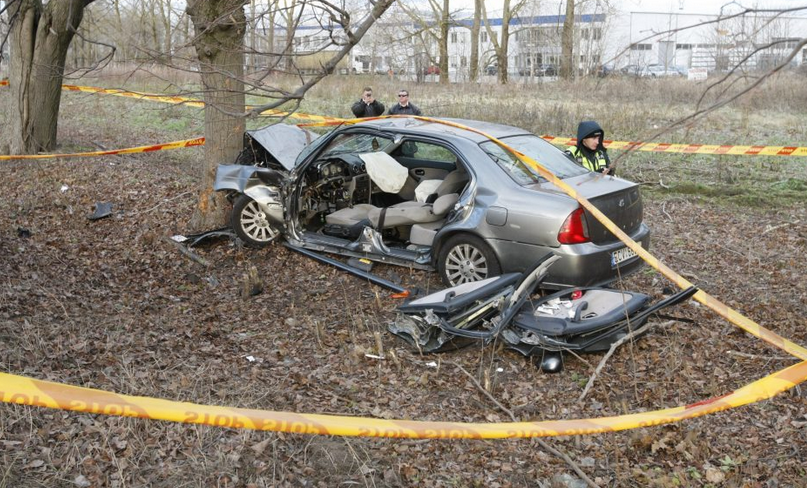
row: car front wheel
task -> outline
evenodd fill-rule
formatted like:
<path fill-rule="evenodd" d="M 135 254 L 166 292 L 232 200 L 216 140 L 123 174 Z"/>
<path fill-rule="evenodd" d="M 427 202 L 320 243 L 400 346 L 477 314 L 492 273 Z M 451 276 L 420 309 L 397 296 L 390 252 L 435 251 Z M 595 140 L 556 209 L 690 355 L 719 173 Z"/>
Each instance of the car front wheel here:
<path fill-rule="evenodd" d="M 240 195 L 236 200 L 233 206 L 233 211 L 231 217 L 231 225 L 237 236 L 249 246 L 258 248 L 266 246 L 280 235 L 280 231 L 269 222 L 268 217 L 265 212 L 261 209 L 256 201 L 246 195 Z"/>
<path fill-rule="evenodd" d="M 464 283 L 479 281 L 501 274 L 501 268 L 497 258 L 494 253 L 484 241 L 476 236 L 464 234 L 459 234 L 452 237 L 442 246 L 438 258 L 438 269 L 444 282 L 449 286 L 454 286 Z"/>

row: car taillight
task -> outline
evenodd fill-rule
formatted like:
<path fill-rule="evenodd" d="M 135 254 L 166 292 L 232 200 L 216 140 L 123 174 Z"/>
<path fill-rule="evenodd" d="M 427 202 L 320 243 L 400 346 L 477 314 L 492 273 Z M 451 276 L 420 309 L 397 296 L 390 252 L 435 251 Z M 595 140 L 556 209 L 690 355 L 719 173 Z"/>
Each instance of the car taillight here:
<path fill-rule="evenodd" d="M 558 241 L 562 244 L 572 244 L 588 242 L 590 241 L 588 230 L 587 221 L 582 207 L 579 207 L 570 214 L 564 222 L 558 234 Z"/>

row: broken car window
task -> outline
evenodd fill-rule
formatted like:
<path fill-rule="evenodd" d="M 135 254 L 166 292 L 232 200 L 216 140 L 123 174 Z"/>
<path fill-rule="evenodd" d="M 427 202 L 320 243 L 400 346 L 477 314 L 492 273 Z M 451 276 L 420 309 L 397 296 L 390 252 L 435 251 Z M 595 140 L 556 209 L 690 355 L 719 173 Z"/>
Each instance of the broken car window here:
<path fill-rule="evenodd" d="M 504 138 L 501 140 L 518 151 L 523 153 L 545 167 L 559 178 L 563 179 L 587 173 L 586 169 L 567 158 L 564 153 L 545 140 L 535 135 L 522 135 Z M 521 161 L 516 156 L 505 150 L 492 141 L 488 141 L 479 145 L 483 150 L 518 183 L 524 185 L 544 180 L 536 171 Z"/>
<path fill-rule="evenodd" d="M 342 134 L 333 139 L 320 156 L 325 157 L 348 153 L 354 153 L 358 154 L 378 151 L 382 151 L 393 143 L 392 139 L 371 134 L 352 133 L 348 134 Z"/>

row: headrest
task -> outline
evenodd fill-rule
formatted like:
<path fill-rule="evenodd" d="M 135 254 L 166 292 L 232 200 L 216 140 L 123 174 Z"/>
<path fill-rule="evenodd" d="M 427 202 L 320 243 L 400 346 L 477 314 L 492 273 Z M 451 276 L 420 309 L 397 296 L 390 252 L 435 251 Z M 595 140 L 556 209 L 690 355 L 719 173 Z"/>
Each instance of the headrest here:
<path fill-rule="evenodd" d="M 400 147 L 400 152 L 402 156 L 409 157 L 413 157 L 417 153 L 418 149 L 416 143 L 412 141 L 405 141 Z"/>
<path fill-rule="evenodd" d="M 437 195 L 441 196 L 452 193 L 458 193 L 462 190 L 469 179 L 468 174 L 462 169 L 458 169 L 453 171 L 446 176 L 436 190 Z"/>

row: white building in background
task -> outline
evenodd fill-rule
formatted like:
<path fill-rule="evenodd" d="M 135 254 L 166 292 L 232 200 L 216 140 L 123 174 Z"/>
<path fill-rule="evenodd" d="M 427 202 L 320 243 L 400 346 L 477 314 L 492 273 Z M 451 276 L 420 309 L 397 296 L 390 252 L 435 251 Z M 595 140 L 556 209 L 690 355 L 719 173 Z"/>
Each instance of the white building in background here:
<path fill-rule="evenodd" d="M 410 22 L 398 23 L 380 20 L 351 52 L 350 59 L 339 64 L 337 72 L 407 75 L 411 77 L 436 77 L 439 73 L 437 66 L 439 57 L 437 45 L 435 41 L 404 34 L 415 29 Z M 560 64 L 561 48 L 561 35 L 564 16 L 552 15 L 513 18 L 510 23 L 510 40 L 508 54 L 509 76 L 520 77 L 553 76 Z M 317 70 L 326 59 L 340 48 L 330 44 L 330 33 L 320 25 L 306 25 L 296 28 L 292 42 L 295 67 L 303 71 Z M 575 53 L 581 74 L 593 71 L 601 64 L 606 14 L 585 14 L 578 16 L 576 32 Z M 470 75 L 471 41 L 471 20 L 462 19 L 450 27 L 448 37 L 448 56 L 449 76 L 451 81 L 467 81 Z M 483 24 L 480 30 L 479 43 L 479 70 L 481 74 L 493 75 L 498 67 L 491 37 L 495 35 L 498 42 L 501 38 L 502 18 L 490 18 L 490 34 Z M 285 31 L 276 30 L 274 51 L 279 53 L 286 42 Z"/>
<path fill-rule="evenodd" d="M 594 74 L 603 65 L 618 69 L 629 66 L 638 70 L 653 64 L 673 68 L 705 68 L 709 71 L 730 69 L 745 59 L 744 69 L 766 69 L 781 63 L 807 33 L 807 17 L 746 16 L 728 19 L 713 15 L 676 12 L 612 12 L 584 13 L 576 16 L 574 53 L 578 75 Z M 361 73 L 392 74 L 418 80 L 437 79 L 438 45 L 410 34 L 414 29 L 411 20 L 385 18 L 378 22 L 337 68 L 338 73 Z M 511 18 L 508 70 L 512 79 L 528 79 L 554 76 L 559 68 L 561 56 L 561 37 L 564 15 L 537 15 Z M 316 71 L 340 46 L 330 45 L 331 33 L 319 24 L 298 26 L 291 41 L 295 67 L 303 71 Z M 448 42 L 449 79 L 453 82 L 467 81 L 470 76 L 471 38 L 471 21 L 463 18 L 450 27 Z M 490 34 L 483 26 L 480 30 L 479 47 L 479 73 L 492 78 L 498 68 Z M 490 18 L 491 34 L 501 40 L 502 18 Z M 279 53 L 286 42 L 285 31 L 276 30 L 274 51 Z M 807 48 L 803 48 L 792 64 L 797 66 L 807 62 Z"/>
<path fill-rule="evenodd" d="M 734 67 L 747 58 L 743 69 L 766 69 L 781 63 L 807 34 L 807 18 L 766 15 L 751 15 L 727 19 L 730 14 L 724 16 L 675 12 L 634 12 L 615 14 L 609 36 L 606 62 L 618 68 L 630 65 L 640 67 L 655 64 L 667 67 L 700 68 L 723 71 Z M 790 63 L 795 67 L 807 62 L 807 47 L 803 49 Z"/>

